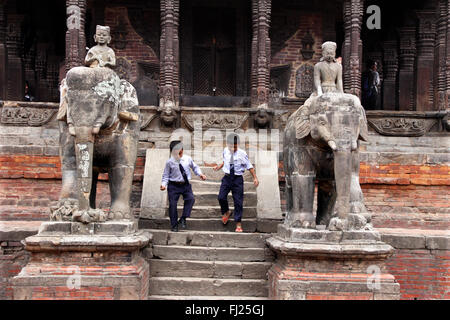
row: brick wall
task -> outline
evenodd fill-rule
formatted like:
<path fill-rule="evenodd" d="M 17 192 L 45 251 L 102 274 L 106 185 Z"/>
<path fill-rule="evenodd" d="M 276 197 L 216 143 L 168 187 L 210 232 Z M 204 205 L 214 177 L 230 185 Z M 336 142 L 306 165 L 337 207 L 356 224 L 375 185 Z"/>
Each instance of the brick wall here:
<path fill-rule="evenodd" d="M 279 51 L 273 54 L 271 61 L 271 67 L 289 64 L 291 65 L 291 75 L 289 83 L 289 88 L 288 97 L 295 97 L 296 75 L 296 71 L 303 63 L 307 63 L 313 65 L 318 62 L 321 56 L 321 48 L 323 31 L 322 14 L 320 13 L 307 13 L 300 11 L 281 9 L 276 13 L 280 15 L 285 15 L 287 19 L 291 19 L 298 23 L 298 30 L 285 42 L 285 46 Z M 308 31 L 310 32 L 315 41 L 313 49 L 314 49 L 314 55 L 312 59 L 305 62 L 301 54 L 302 44 L 302 39 Z M 276 26 L 277 20 L 274 20 L 273 29 L 285 30 L 283 26 Z"/>
<path fill-rule="evenodd" d="M 23 246 L 20 241 L 14 240 L 5 240 L 0 242 L 0 300 L 11 300 L 13 296 L 12 290 L 10 286 L 10 279 L 17 275 L 22 269 L 26 264 L 29 258 L 29 253 L 23 250 Z"/>
<path fill-rule="evenodd" d="M 450 299 L 450 250 L 448 234 L 446 230 L 442 231 L 403 229 L 379 229 L 382 234 L 382 240 L 391 245 L 396 249 L 394 255 L 387 260 L 387 267 L 390 273 L 395 276 L 397 282 L 400 283 L 401 299 L 405 300 L 446 299 Z"/>
<path fill-rule="evenodd" d="M 137 81 L 138 72 L 137 68 L 138 62 L 147 62 L 159 64 L 159 59 L 151 47 L 147 45 L 142 37 L 136 33 L 129 20 L 127 9 L 126 7 L 107 7 L 105 10 L 105 25 L 110 26 L 112 31 L 118 25 L 120 21 L 124 22 L 126 33 L 127 31 L 126 40 L 126 47 L 123 49 L 114 48 L 116 56 L 116 59 L 123 58 L 127 60 L 131 67 L 128 75 L 126 78 L 131 82 Z"/>

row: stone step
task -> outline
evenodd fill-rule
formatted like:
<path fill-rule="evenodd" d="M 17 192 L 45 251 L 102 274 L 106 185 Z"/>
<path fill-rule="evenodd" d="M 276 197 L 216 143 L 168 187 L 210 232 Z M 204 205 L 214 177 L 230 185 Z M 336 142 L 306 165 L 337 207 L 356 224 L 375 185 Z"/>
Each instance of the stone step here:
<path fill-rule="evenodd" d="M 235 223 L 231 218 L 227 224 L 228 225 L 223 225 L 221 218 L 212 218 L 204 219 L 196 218 L 194 219 L 187 219 L 187 231 L 197 230 L 200 231 L 234 231 L 236 227 Z M 167 216 L 166 218 L 148 219 L 139 219 L 139 229 L 163 229 L 170 230 L 170 220 Z M 256 231 L 257 227 L 257 219 L 242 219 L 242 227 L 244 232 L 252 233 Z M 179 212 L 179 216 L 181 216 L 181 212 Z"/>
<path fill-rule="evenodd" d="M 202 173 L 206 175 L 207 177 L 207 181 L 211 181 L 220 182 L 222 179 L 225 173 L 221 170 L 217 171 L 217 172 L 213 170 L 213 167 L 201 166 L 200 166 Z M 245 182 L 253 182 L 253 178 L 251 174 L 248 170 L 246 170 L 243 176 Z M 192 174 L 192 180 L 200 180 L 200 178 L 194 174 Z"/>
<path fill-rule="evenodd" d="M 219 193 L 221 182 L 206 180 L 208 181 L 202 181 L 197 179 L 193 179 L 191 180 L 192 188 L 194 193 L 203 191 L 214 192 L 217 194 Z M 254 192 L 256 191 L 256 187 L 254 186 L 253 182 L 244 182 L 244 192 Z"/>
<path fill-rule="evenodd" d="M 220 206 L 202 206 L 194 205 L 194 206 L 191 212 L 191 218 L 199 218 L 203 219 L 208 218 L 221 218 L 221 210 Z M 248 218 L 257 218 L 257 212 L 256 207 L 243 207 L 243 217 Z M 183 209 L 183 205 L 178 205 L 178 212 L 180 216 Z M 232 213 L 231 218 L 233 218 L 234 205 L 233 207 L 229 201 L 230 206 L 230 210 Z M 166 215 L 168 217 L 168 209 Z"/>
<path fill-rule="evenodd" d="M 234 248 L 212 247 L 190 246 L 154 245 L 152 254 L 154 259 L 175 260 L 213 261 L 227 261 L 250 262 L 270 262 L 274 260 L 274 255 L 269 248 Z"/>
<path fill-rule="evenodd" d="M 149 294 L 158 296 L 162 295 L 181 296 L 238 296 L 261 297 L 268 297 L 268 284 L 266 280 L 231 279 L 190 278 L 188 277 L 183 278 L 179 277 L 175 278 L 169 277 L 152 277 L 149 281 Z"/>
<path fill-rule="evenodd" d="M 152 295 L 148 297 L 148 300 L 269 300 L 268 298 L 264 297 L 259 297 L 237 296 L 181 296 L 161 295 Z"/>
<path fill-rule="evenodd" d="M 267 272 L 272 265 L 270 262 L 248 262 L 212 261 L 201 261 L 179 260 L 170 260 L 150 259 L 149 261 L 151 277 L 195 277 L 210 278 L 233 279 L 267 279 Z"/>
<path fill-rule="evenodd" d="M 193 246 L 239 248 L 266 248 L 265 240 L 271 236 L 270 234 L 260 233 L 245 233 L 223 232 L 201 231 L 191 231 L 173 232 L 166 230 L 144 229 L 153 235 L 153 239 L 152 241 L 153 245 L 182 245 Z"/>
<path fill-rule="evenodd" d="M 194 192 L 195 200 L 195 205 L 208 206 L 215 206 L 219 205 L 218 198 L 218 192 L 203 191 L 201 192 Z M 246 207 L 256 207 L 257 203 L 257 196 L 256 192 L 245 192 L 244 197 L 243 205 Z M 228 196 L 228 201 L 230 205 L 233 204 L 233 200 L 231 191 Z M 183 199 L 181 195 L 178 202 L 179 206 L 183 204 Z"/>

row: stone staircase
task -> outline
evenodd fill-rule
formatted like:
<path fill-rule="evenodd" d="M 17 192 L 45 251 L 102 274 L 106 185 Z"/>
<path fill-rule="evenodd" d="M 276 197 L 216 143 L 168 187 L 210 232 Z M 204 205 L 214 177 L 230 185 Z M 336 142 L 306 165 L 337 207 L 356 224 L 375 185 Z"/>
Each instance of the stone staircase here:
<path fill-rule="evenodd" d="M 244 177 L 245 185 L 244 210 L 242 222 L 244 233 L 234 233 L 235 225 L 232 216 L 226 226 L 222 225 L 220 209 L 217 198 L 223 173 L 213 171 L 211 167 L 202 167 L 202 171 L 207 175 L 208 181 L 202 181 L 197 177 L 193 177 L 192 184 L 193 190 L 196 200 L 191 216 L 187 221 L 188 229 L 177 233 L 169 231 L 169 218 L 141 220 L 140 227 L 149 231 L 153 234 L 152 258 L 148 259 L 150 267 L 149 299 L 165 300 L 184 299 L 200 299 L 204 300 L 215 299 L 267 299 L 268 294 L 267 271 L 271 266 L 274 259 L 273 253 L 266 246 L 265 239 L 271 236 L 267 233 L 256 233 L 256 190 L 252 182 L 251 175 L 247 172 Z M 181 198 L 178 206 L 180 216 L 183 203 Z M 229 198 L 230 209 L 233 210 L 231 192 Z"/>

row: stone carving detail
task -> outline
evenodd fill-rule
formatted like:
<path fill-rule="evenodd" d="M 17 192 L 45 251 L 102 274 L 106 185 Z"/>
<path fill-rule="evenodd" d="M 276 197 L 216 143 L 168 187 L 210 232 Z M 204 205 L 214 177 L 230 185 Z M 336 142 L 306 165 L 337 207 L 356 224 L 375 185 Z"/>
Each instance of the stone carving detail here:
<path fill-rule="evenodd" d="M 309 64 L 304 64 L 296 71 L 296 88 L 295 93 L 297 97 L 302 98 L 306 98 L 310 96 L 314 89 L 314 67 Z"/>
<path fill-rule="evenodd" d="M 26 107 L 13 107 L 3 106 L 1 114 L 1 123 L 6 125 L 27 126 L 32 126 L 34 127 L 41 126 L 49 122 L 58 111 L 55 109 L 40 108 Z"/>
<path fill-rule="evenodd" d="M 251 102 L 252 106 L 260 108 L 268 108 L 270 93 L 270 59 L 271 49 L 269 31 L 271 12 L 271 0 L 252 0 L 252 17 L 253 33 L 252 42 L 251 81 Z"/>
<path fill-rule="evenodd" d="M 160 50 L 161 54 L 160 79 L 160 104 L 159 102 L 160 112 L 168 114 L 174 114 L 172 109 L 178 107 L 178 100 L 180 92 L 179 83 L 179 39 L 178 35 L 179 15 L 179 0 L 161 0 L 161 29 Z"/>
<path fill-rule="evenodd" d="M 304 60 L 311 60 L 314 54 L 314 43 L 315 43 L 314 39 L 311 34 L 309 30 L 308 31 L 302 39 L 302 46 L 301 53 L 303 57 Z"/>
<path fill-rule="evenodd" d="M 288 212 L 285 221 L 285 227 L 290 228 L 315 228 L 317 224 L 324 224 L 330 231 L 371 230 L 371 217 L 364 204 L 364 199 L 359 182 L 359 140 L 367 141 L 368 137 L 367 122 L 364 110 L 358 97 L 351 94 L 344 94 L 342 86 L 342 66 L 335 60 L 336 44 L 332 42 L 327 42 L 322 45 L 323 58 L 314 67 L 315 90 L 307 101 L 289 118 L 284 134 L 283 152 L 284 160 L 284 170 L 286 174 L 286 187 Z M 313 214 L 313 205 L 316 179 L 318 183 L 318 198 L 317 214 Z"/>
<path fill-rule="evenodd" d="M 82 65 L 85 57 L 86 51 L 85 26 L 86 0 L 66 0 L 67 26 L 68 29 L 66 33 L 66 69 L 67 71 L 76 66 Z"/>
<path fill-rule="evenodd" d="M 130 76 L 131 69 L 132 67 L 130 62 L 129 62 L 124 58 L 118 58 L 116 62 L 116 65 L 115 70 L 118 75 L 121 79 L 129 80 Z"/>
<path fill-rule="evenodd" d="M 59 201 L 57 206 L 51 209 L 51 220 L 70 220 L 87 224 L 93 222 L 102 222 L 107 219 L 114 220 L 132 219 L 130 200 L 134 168 L 137 155 L 140 125 L 140 116 L 139 105 L 135 88 L 125 80 L 121 80 L 112 68 L 115 64 L 115 58 L 113 64 L 90 63 L 88 67 L 81 66 L 70 69 L 61 85 L 61 98 L 58 116 L 60 131 L 60 151 L 62 167 L 62 187 Z M 100 172 L 108 172 L 110 184 L 111 206 L 108 215 L 102 210 L 95 208 L 96 200 L 98 176 Z M 116 57 L 112 49 L 103 47 L 103 51 L 111 57 Z M 98 43 L 105 45 L 106 38 L 99 32 Z M 102 30 L 109 27 L 97 26 L 97 30 Z M 105 54 L 99 58 L 105 59 Z"/>
<path fill-rule="evenodd" d="M 203 129 L 231 129 L 233 130 L 241 128 L 243 124 L 248 118 L 248 114 L 238 113 L 217 114 L 216 112 L 210 112 L 212 111 L 202 114 L 183 114 L 182 118 L 187 127 L 191 130 L 194 130 L 194 121 L 201 121 Z"/>
<path fill-rule="evenodd" d="M 403 117 L 401 118 L 388 118 L 368 119 L 369 125 L 375 129 L 379 134 L 389 136 L 419 137 L 423 135 L 429 131 L 433 126 L 437 124 L 436 119 L 429 119 L 407 118 Z"/>
<path fill-rule="evenodd" d="M 344 90 L 347 93 L 353 94 L 360 98 L 361 94 L 361 69 L 362 41 L 360 38 L 363 14 L 363 0 L 344 0 L 344 17 L 345 39 L 343 47 L 343 54 L 344 72 L 343 74 Z"/>

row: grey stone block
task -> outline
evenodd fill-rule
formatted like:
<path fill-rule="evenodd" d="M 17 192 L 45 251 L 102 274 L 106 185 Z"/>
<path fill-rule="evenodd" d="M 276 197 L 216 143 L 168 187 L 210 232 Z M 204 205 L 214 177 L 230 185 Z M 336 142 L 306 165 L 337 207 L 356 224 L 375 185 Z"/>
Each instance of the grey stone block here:
<path fill-rule="evenodd" d="M 382 234 L 381 237 L 382 241 L 390 245 L 396 249 L 426 249 L 425 242 L 425 237 L 423 236 L 404 235 L 394 234 Z"/>
<path fill-rule="evenodd" d="M 450 246 L 450 236 L 426 236 L 426 247 L 427 249 L 436 250 L 449 250 Z"/>

